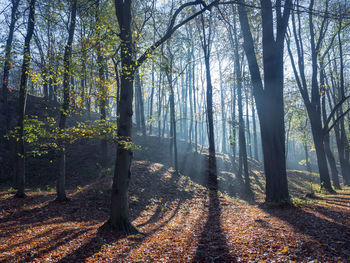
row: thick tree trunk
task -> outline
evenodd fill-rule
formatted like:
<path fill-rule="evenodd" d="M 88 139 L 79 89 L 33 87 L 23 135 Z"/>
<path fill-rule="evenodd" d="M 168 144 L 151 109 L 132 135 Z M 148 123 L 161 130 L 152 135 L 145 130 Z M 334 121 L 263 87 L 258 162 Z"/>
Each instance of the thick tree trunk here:
<path fill-rule="evenodd" d="M 134 45 L 132 37 L 133 33 L 131 28 L 132 20 L 131 8 L 132 0 L 115 0 L 115 9 L 120 31 L 119 35 L 121 43 L 121 61 L 122 67 L 121 82 L 120 115 L 118 126 L 118 141 L 116 161 L 112 190 L 111 205 L 111 210 L 110 217 L 107 224 L 117 230 L 127 233 L 133 233 L 137 232 L 136 228 L 130 223 L 128 203 L 128 188 L 131 174 L 130 169 L 132 158 L 132 152 L 130 148 L 126 148 L 124 144 L 131 141 L 132 121 L 132 116 L 133 84 L 135 75 L 135 71 L 149 56 L 154 50 L 171 37 L 172 34 L 186 22 L 174 25 L 177 16 L 188 4 L 181 5 L 175 13 L 169 28 L 163 37 L 147 49 L 140 57 L 137 61 L 133 61 L 135 54 Z M 200 4 L 200 2 L 193 2 L 193 5 Z M 211 6 L 208 5 L 202 12 Z M 191 19 L 196 17 L 192 15 Z"/>
<path fill-rule="evenodd" d="M 266 201 L 271 202 L 279 202 L 289 200 L 285 161 L 284 124 L 283 117 L 279 113 L 280 109 L 275 104 L 266 102 L 264 105 L 264 111 L 259 113 L 260 119 L 260 123 L 262 142 L 263 153 L 266 182 Z"/>
<path fill-rule="evenodd" d="M 132 117 L 133 113 L 132 109 L 133 93 L 133 85 L 135 72 L 134 68 L 133 53 L 133 47 L 131 25 L 131 1 L 116 1 L 115 2 L 118 21 L 120 27 L 121 53 L 121 78 L 120 95 L 119 108 L 120 116 L 118 120 L 118 142 L 113 182 L 112 189 L 110 218 L 106 224 L 114 229 L 126 233 L 135 233 L 139 231 L 130 223 L 128 196 L 128 190 L 131 173 L 130 169 L 132 161 L 133 154 L 131 149 L 125 146 L 125 143 L 128 143 L 132 142 Z"/>
<path fill-rule="evenodd" d="M 263 45 L 264 79 L 264 86 L 262 83 L 260 72 L 255 53 L 253 40 L 250 29 L 246 10 L 243 5 L 238 5 L 239 15 L 244 42 L 244 47 L 247 58 L 251 76 L 260 124 L 261 135 L 264 158 L 264 162 L 266 181 L 266 202 L 285 202 L 289 200 L 288 186 L 287 182 L 285 152 L 285 129 L 284 125 L 283 82 L 283 63 L 284 37 L 289 18 L 291 1 L 287 0 L 285 6 L 282 17 L 281 7 L 276 7 L 280 14 L 277 20 L 276 41 L 274 37 L 272 3 L 268 0 L 261 0 L 262 9 Z"/>

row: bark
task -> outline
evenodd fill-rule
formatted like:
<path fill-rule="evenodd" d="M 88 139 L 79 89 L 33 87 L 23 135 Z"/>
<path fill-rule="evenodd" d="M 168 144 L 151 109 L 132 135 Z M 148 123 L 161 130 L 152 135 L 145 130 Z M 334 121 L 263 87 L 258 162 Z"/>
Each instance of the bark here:
<path fill-rule="evenodd" d="M 10 124 L 10 120 L 8 108 L 8 98 L 9 82 L 8 84 L 10 69 L 11 71 L 11 56 L 12 44 L 15 27 L 16 21 L 17 21 L 16 14 L 20 0 L 13 0 L 12 3 L 11 15 L 11 19 L 9 28 L 9 32 L 5 48 L 5 54 L 4 69 L 3 73 L 2 92 L 3 107 L 2 111 L 5 116 L 6 121 L 5 126 L 6 130 L 8 129 Z"/>
<path fill-rule="evenodd" d="M 339 121 L 340 131 L 340 143 L 344 146 L 340 148 L 339 156 L 340 155 L 344 155 L 341 157 L 342 165 L 341 163 L 343 177 L 346 177 L 345 184 L 349 186 L 350 184 L 349 180 L 350 176 L 350 148 L 349 141 L 346 134 L 345 125 L 345 118 L 341 118 Z M 341 99 L 345 99 L 345 94 L 344 71 L 343 47 L 343 45 L 341 39 L 341 38 L 342 19 L 339 20 L 338 41 L 339 48 L 340 66 L 340 92 Z M 338 116 L 341 116 L 343 113 L 343 109 L 342 105 L 341 105 L 338 111 Z"/>
<path fill-rule="evenodd" d="M 97 50 L 97 61 L 99 77 L 98 85 L 99 93 L 99 102 L 100 116 L 100 120 L 104 122 L 106 121 L 106 112 L 107 104 L 106 106 L 107 97 L 107 93 L 105 79 L 105 71 L 106 65 L 104 60 L 103 49 L 99 28 L 100 28 L 100 1 L 98 0 L 96 2 L 96 14 L 97 36 L 97 44 L 96 42 Z M 107 153 L 107 138 L 105 137 L 101 139 L 101 163 L 104 168 L 107 163 L 108 158 Z"/>
<path fill-rule="evenodd" d="M 222 152 L 225 153 L 227 152 L 226 147 L 226 123 L 225 108 L 225 104 L 224 97 L 225 97 L 223 85 L 221 61 L 219 57 L 219 55 L 217 55 L 219 63 L 219 72 L 220 86 L 220 90 L 221 108 L 221 112 L 222 130 Z"/>
<path fill-rule="evenodd" d="M 250 71 L 254 94 L 260 125 L 266 181 L 266 202 L 286 202 L 289 198 L 286 170 L 285 147 L 284 109 L 283 98 L 283 54 L 285 33 L 289 18 L 291 2 L 290 0 L 286 1 L 282 16 L 280 6 L 276 5 L 277 22 L 276 41 L 274 37 L 272 6 L 271 0 L 261 0 L 262 28 L 263 26 L 263 55 L 264 77 L 264 85 L 263 85 L 257 60 L 255 53 L 253 39 L 251 33 L 246 10 L 244 5 L 238 5 L 241 28 L 244 40 L 244 48 L 247 58 Z M 244 1 L 239 2 L 244 4 Z"/>
<path fill-rule="evenodd" d="M 204 18 L 201 14 L 201 23 L 202 27 L 201 38 L 202 47 L 204 55 L 205 68 L 206 78 L 206 86 L 207 84 L 206 93 L 206 107 L 208 130 L 209 157 L 208 164 L 208 173 L 209 171 L 208 183 L 210 187 L 217 187 L 217 176 L 215 150 L 214 128 L 213 113 L 213 89 L 211 77 L 210 66 L 210 57 L 211 53 L 210 49 L 211 49 L 212 27 L 211 22 L 207 33 L 205 29 Z M 210 21 L 213 19 L 210 17 Z"/>
<path fill-rule="evenodd" d="M 325 133 L 324 136 L 324 145 L 327 158 L 331 170 L 333 185 L 336 189 L 340 189 L 339 177 L 335 159 L 331 150 L 330 143 L 330 137 L 329 133 Z M 323 90 L 322 99 L 321 98 L 322 106 L 322 111 L 323 123 L 327 123 L 327 116 L 326 107 L 325 96 L 326 98 L 325 90 Z M 324 79 L 324 74 L 323 61 L 321 61 L 320 66 L 321 70 L 320 75 L 320 80 L 321 86 L 320 84 L 321 89 L 326 87 L 325 86 Z"/>
<path fill-rule="evenodd" d="M 56 189 L 57 193 L 56 201 L 66 201 L 67 199 L 65 190 L 66 172 L 66 148 L 65 141 L 64 137 L 66 128 L 66 122 L 67 116 L 69 112 L 70 102 L 70 69 L 72 53 L 72 47 L 76 21 L 77 4 L 77 0 L 72 1 L 71 14 L 71 20 L 69 28 L 67 44 L 66 45 L 64 55 L 64 64 L 63 87 L 63 101 L 61 107 L 59 126 L 60 132 L 63 137 L 58 140 L 58 147 L 59 145 L 58 154 L 58 162 L 59 166 L 58 173 Z"/>
<path fill-rule="evenodd" d="M 249 94 L 248 87 L 246 87 L 245 91 L 246 99 L 245 97 L 246 102 L 245 107 L 246 105 L 246 130 L 247 146 L 250 159 L 252 156 L 251 137 L 250 129 L 249 112 Z"/>
<path fill-rule="evenodd" d="M 135 100 L 135 104 L 138 105 L 138 113 L 137 111 L 139 124 L 142 134 L 144 137 L 146 134 L 145 116 L 144 111 L 144 105 L 142 93 L 142 86 L 139 71 L 137 70 L 135 74 L 135 94 L 136 92 Z"/>
<path fill-rule="evenodd" d="M 169 57 L 167 60 L 166 74 L 167 76 L 169 92 L 170 112 L 170 142 L 171 140 L 170 149 L 170 153 L 171 159 L 174 159 L 174 167 L 177 174 L 179 172 L 178 167 L 178 161 L 177 142 L 177 138 L 176 119 L 174 93 L 173 80 L 172 76 L 173 72 L 173 55 L 170 51 L 170 49 L 168 49 Z"/>
<path fill-rule="evenodd" d="M 130 148 L 125 147 L 125 143 L 131 142 L 132 122 L 132 115 L 133 85 L 135 70 L 134 72 L 133 50 L 131 20 L 131 1 L 121 1 L 115 0 L 116 14 L 120 30 L 120 34 L 121 48 L 120 52 L 121 60 L 120 93 L 119 110 L 120 115 L 118 121 L 118 141 L 115 168 L 112 189 L 110 217 L 107 224 L 114 229 L 127 233 L 136 233 L 137 231 L 135 227 L 130 222 L 128 198 L 128 190 L 131 173 L 130 168 L 133 154 Z"/>
<path fill-rule="evenodd" d="M 243 110 L 242 85 L 243 81 L 242 77 L 241 68 L 238 50 L 238 38 L 237 33 L 234 34 L 235 52 L 234 50 L 235 57 L 234 62 L 235 74 L 235 78 L 237 85 L 237 95 L 238 109 L 239 131 L 239 165 L 238 176 L 242 179 L 242 172 L 244 173 L 243 175 L 245 183 L 245 191 L 250 194 L 252 193 L 251 191 L 250 184 L 249 171 L 247 155 L 247 147 L 246 142 L 244 122 L 243 115 Z M 236 21 L 234 21 L 234 31 L 237 32 L 236 27 Z"/>
<path fill-rule="evenodd" d="M 124 141 L 130 142 L 132 129 L 132 115 L 133 85 L 135 74 L 135 70 L 146 61 L 154 50 L 170 38 L 174 32 L 186 23 L 212 6 L 213 4 L 209 5 L 175 25 L 176 19 L 183 9 L 189 6 L 201 4 L 197 1 L 182 4 L 175 12 L 171 19 L 166 33 L 157 41 L 152 45 L 134 62 L 135 53 L 132 36 L 133 32 L 131 27 L 132 21 L 131 6 L 132 0 L 115 0 L 115 10 L 120 32 L 119 36 L 121 45 L 120 53 L 122 70 L 121 74 L 120 101 L 119 105 L 120 111 L 120 116 L 118 122 L 118 142 L 114 175 L 112 189 L 110 218 L 106 224 L 113 228 L 128 234 L 137 232 L 136 228 L 131 224 L 129 215 L 128 194 L 128 188 L 131 174 L 130 169 L 133 155 L 131 149 L 124 147 Z"/>
<path fill-rule="evenodd" d="M 152 85 L 150 97 L 149 115 L 148 119 L 149 123 L 149 134 L 152 135 L 153 121 L 153 102 L 155 86 L 155 76 L 154 69 L 155 71 L 154 64 L 153 62 L 152 64 Z"/>
<path fill-rule="evenodd" d="M 313 137 L 320 177 L 320 186 L 330 192 L 334 191 L 331 185 L 327 163 L 326 153 L 324 145 L 324 133 L 322 125 L 321 112 L 321 106 L 319 89 L 317 77 L 318 73 L 317 56 L 319 55 L 319 51 L 322 39 L 326 31 L 325 23 L 326 19 L 324 19 L 321 26 L 319 38 L 315 42 L 314 31 L 313 18 L 311 14 L 309 14 L 310 43 L 311 45 L 312 69 L 311 94 L 311 99 L 309 98 L 307 83 L 305 75 L 304 58 L 303 44 L 301 34 L 301 27 L 300 16 L 298 13 L 299 25 L 299 29 L 297 32 L 294 16 L 292 21 L 293 27 L 293 31 L 297 49 L 298 59 L 298 64 L 300 76 L 298 74 L 289 43 L 288 44 L 288 50 L 297 84 L 307 110 L 308 116 L 310 120 L 311 129 Z M 313 8 L 314 1 L 311 0 L 309 8 Z"/>
<path fill-rule="evenodd" d="M 252 115 L 253 129 L 253 133 L 254 149 L 254 158 L 257 160 L 259 160 L 258 145 L 257 134 L 256 119 L 255 112 L 254 99 L 253 97 L 251 98 L 252 100 L 251 104 L 252 108 Z"/>
<path fill-rule="evenodd" d="M 31 56 L 30 51 L 30 42 L 32 38 L 34 30 L 35 20 L 35 8 L 36 0 L 31 0 L 29 4 L 29 14 L 28 18 L 27 31 L 24 42 L 23 61 L 22 66 L 20 84 L 19 97 L 18 124 L 17 122 L 18 130 L 18 140 L 16 146 L 17 149 L 16 154 L 16 182 L 17 190 L 16 197 L 22 198 L 26 196 L 25 193 L 25 158 L 24 133 L 24 122 L 26 107 L 27 89 L 28 73 Z"/>

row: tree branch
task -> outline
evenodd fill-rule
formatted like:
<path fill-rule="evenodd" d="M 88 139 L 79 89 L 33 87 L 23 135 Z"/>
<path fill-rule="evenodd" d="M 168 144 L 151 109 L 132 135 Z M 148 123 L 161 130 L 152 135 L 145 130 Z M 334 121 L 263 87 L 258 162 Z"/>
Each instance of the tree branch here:
<path fill-rule="evenodd" d="M 330 132 L 332 130 L 339 120 L 341 120 L 349 111 L 350 113 L 350 108 L 348 108 L 345 112 L 338 117 L 328 129 L 325 129 L 327 126 L 324 127 L 324 134 L 326 134 Z"/>
<path fill-rule="evenodd" d="M 335 105 L 327 119 L 326 124 L 325 122 L 324 127 L 327 127 L 334 115 L 340 106 L 342 106 L 343 103 L 349 98 L 350 98 L 350 95 L 345 97 L 341 100 Z M 333 123 L 332 127 L 335 125 Z M 330 130 L 331 128 L 327 129 Z M 340 118 L 339 116 L 338 120 Z"/>
<path fill-rule="evenodd" d="M 182 5 L 175 11 L 174 15 L 171 20 L 170 24 L 164 36 L 157 41 L 152 45 L 146 49 L 146 50 L 138 59 L 136 63 L 135 68 L 136 69 L 151 55 L 154 50 L 162 44 L 168 39 L 170 38 L 175 31 L 199 15 L 203 13 L 207 10 L 209 10 L 214 6 L 218 4 L 220 0 L 216 0 L 214 1 L 210 4 L 209 5 L 203 4 L 203 1 L 197 0 L 195 1 L 186 3 Z M 197 5 L 200 4 L 204 6 L 204 8 L 190 16 L 175 26 L 174 27 L 176 19 L 182 10 L 187 7 L 195 5 Z"/>

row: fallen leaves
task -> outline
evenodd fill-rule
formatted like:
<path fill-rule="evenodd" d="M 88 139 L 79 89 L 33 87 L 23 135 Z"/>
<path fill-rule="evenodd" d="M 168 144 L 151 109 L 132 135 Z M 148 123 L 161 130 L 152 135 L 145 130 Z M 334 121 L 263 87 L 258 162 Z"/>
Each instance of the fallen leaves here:
<path fill-rule="evenodd" d="M 108 209 L 101 209 L 109 206 L 108 190 L 110 186 L 110 178 L 105 178 L 78 191 L 70 191 L 71 202 L 60 204 L 53 201 L 55 197 L 51 191 L 28 192 L 29 197 L 25 200 L 14 199 L 5 191 L 0 192 L 0 261 L 6 262 L 194 262 L 347 262 L 350 258 L 350 247 L 348 241 L 350 234 L 350 209 L 347 205 L 350 201 L 350 191 L 344 191 L 340 194 L 324 196 L 320 200 L 313 203 L 290 208 L 267 208 L 258 204 L 252 205 L 218 193 L 214 193 L 161 165 L 148 162 L 137 162 L 132 169 L 138 172 L 131 184 L 131 213 L 133 217 L 133 223 L 143 234 L 125 237 L 114 232 L 102 231 L 98 229 L 108 218 Z"/>

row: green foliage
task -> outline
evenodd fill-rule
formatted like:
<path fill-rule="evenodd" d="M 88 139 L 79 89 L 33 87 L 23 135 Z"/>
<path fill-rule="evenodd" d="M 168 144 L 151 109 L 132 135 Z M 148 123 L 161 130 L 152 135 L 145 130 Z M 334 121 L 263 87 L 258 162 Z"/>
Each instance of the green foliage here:
<path fill-rule="evenodd" d="M 55 119 L 51 117 L 48 117 L 41 121 L 37 116 L 26 116 L 24 122 L 24 141 L 28 144 L 30 149 L 26 154 L 35 157 L 39 157 L 50 152 L 48 151 L 54 150 L 59 148 L 58 140 L 63 140 L 71 144 L 80 139 L 104 138 L 111 142 L 117 142 L 117 126 L 115 121 L 109 120 L 98 120 L 91 122 L 79 122 L 74 126 L 62 130 L 57 127 Z M 19 142 L 19 127 L 16 127 L 5 136 L 8 139 L 12 139 Z M 129 149 L 133 148 L 133 145 L 126 141 L 123 145 Z"/>
<path fill-rule="evenodd" d="M 48 185 L 46 185 L 45 190 L 51 192 L 55 192 L 56 190 L 56 188 Z"/>

